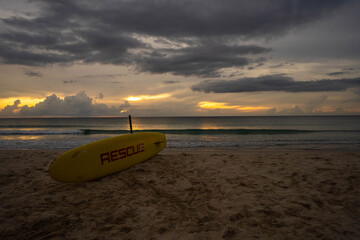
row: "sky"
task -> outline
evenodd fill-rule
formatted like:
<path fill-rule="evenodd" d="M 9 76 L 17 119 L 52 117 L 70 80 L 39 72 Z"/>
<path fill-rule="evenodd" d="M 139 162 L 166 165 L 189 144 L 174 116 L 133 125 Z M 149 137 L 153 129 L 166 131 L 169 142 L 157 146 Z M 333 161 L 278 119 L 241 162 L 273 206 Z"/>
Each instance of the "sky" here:
<path fill-rule="evenodd" d="M 337 115 L 360 114 L 360 13 L 360 1 L 356 0 L 187 0 L 106 0 L 102 1 L 84 0 L 60 0 L 56 1 L 40 0 L 6 0 L 0 2 L 0 117 L 123 116 L 130 114 L 134 116 L 257 116 L 280 115 Z"/>

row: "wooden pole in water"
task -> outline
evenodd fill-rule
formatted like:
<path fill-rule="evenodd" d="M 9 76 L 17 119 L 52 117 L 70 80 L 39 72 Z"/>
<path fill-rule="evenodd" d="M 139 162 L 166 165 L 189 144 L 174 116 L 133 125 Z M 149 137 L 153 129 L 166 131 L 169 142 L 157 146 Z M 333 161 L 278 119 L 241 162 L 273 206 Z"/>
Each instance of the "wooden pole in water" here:
<path fill-rule="evenodd" d="M 129 115 L 129 119 L 130 131 L 131 135 L 133 133 L 132 126 L 131 115 Z"/>

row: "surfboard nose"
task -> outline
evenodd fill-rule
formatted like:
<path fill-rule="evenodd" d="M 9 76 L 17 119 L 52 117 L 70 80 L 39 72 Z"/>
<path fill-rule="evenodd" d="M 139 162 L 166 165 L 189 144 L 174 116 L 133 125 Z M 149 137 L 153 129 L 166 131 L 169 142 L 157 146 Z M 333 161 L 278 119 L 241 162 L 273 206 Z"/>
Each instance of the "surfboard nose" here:
<path fill-rule="evenodd" d="M 49 169 L 49 174 L 51 178 L 57 181 L 65 182 L 67 182 L 63 180 L 61 176 L 64 174 L 64 170 L 62 166 L 57 163 L 59 163 L 58 159 L 60 158 L 58 157 L 56 158 L 55 158 L 53 162 L 50 164 Z"/>
<path fill-rule="evenodd" d="M 63 158 L 70 158 L 69 153 L 70 152 L 66 152 L 58 157 L 53 161 L 49 167 L 49 174 L 51 178 L 57 181 L 62 182 L 73 182 L 73 180 L 72 180 L 76 174 L 76 173 L 71 165 L 72 164 L 64 164 Z M 79 180 L 77 181 L 82 181 L 81 177 L 77 179 Z M 75 159 L 77 156 L 71 158 Z"/>

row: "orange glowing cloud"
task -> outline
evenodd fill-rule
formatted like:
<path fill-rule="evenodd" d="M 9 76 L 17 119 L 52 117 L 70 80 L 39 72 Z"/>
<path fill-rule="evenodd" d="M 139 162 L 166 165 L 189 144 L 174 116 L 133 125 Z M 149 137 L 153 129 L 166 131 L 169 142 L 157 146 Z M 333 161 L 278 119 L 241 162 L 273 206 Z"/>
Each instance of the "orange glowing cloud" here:
<path fill-rule="evenodd" d="M 38 103 L 43 101 L 44 99 L 35 98 L 25 97 L 20 97 L 16 98 L 6 98 L 0 99 L 0 110 L 8 105 L 13 105 L 15 101 L 20 100 L 20 102 L 19 107 L 24 106 L 26 105 L 30 107 L 34 106 Z"/>
<path fill-rule="evenodd" d="M 227 105 L 227 103 L 220 102 L 216 102 L 204 101 L 198 103 L 198 106 L 203 109 L 232 109 L 245 112 L 251 112 L 261 110 L 265 110 L 269 109 L 268 107 L 256 106 L 249 106 L 231 105 Z"/>
<path fill-rule="evenodd" d="M 125 100 L 130 101 L 134 101 L 149 100 L 160 99 L 167 98 L 171 96 L 170 94 L 159 94 L 157 95 L 146 95 L 136 96 L 132 96 L 125 98 Z"/>
<path fill-rule="evenodd" d="M 229 106 L 225 104 L 227 103 L 212 102 L 206 101 L 202 101 L 204 102 L 199 102 L 198 105 L 200 108 L 207 109 L 235 109 L 239 107 L 240 106 Z"/>

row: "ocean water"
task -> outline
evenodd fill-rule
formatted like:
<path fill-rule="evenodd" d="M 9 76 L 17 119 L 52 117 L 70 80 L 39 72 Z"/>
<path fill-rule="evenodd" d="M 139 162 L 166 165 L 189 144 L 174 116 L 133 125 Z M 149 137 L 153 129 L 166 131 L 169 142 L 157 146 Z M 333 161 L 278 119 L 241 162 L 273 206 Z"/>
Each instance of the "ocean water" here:
<path fill-rule="evenodd" d="M 166 134 L 168 148 L 220 147 L 258 147 L 281 146 L 296 148 L 306 148 L 321 149 L 325 148 L 360 149 L 360 116 L 291 116 L 272 117 L 267 117 L 133 117 L 132 120 L 134 132 L 143 131 L 154 131 Z M 129 125 L 127 116 L 119 118 L 38 118 L 0 119 L 0 149 L 69 149 L 98 140 L 118 135 L 129 133 Z"/>

